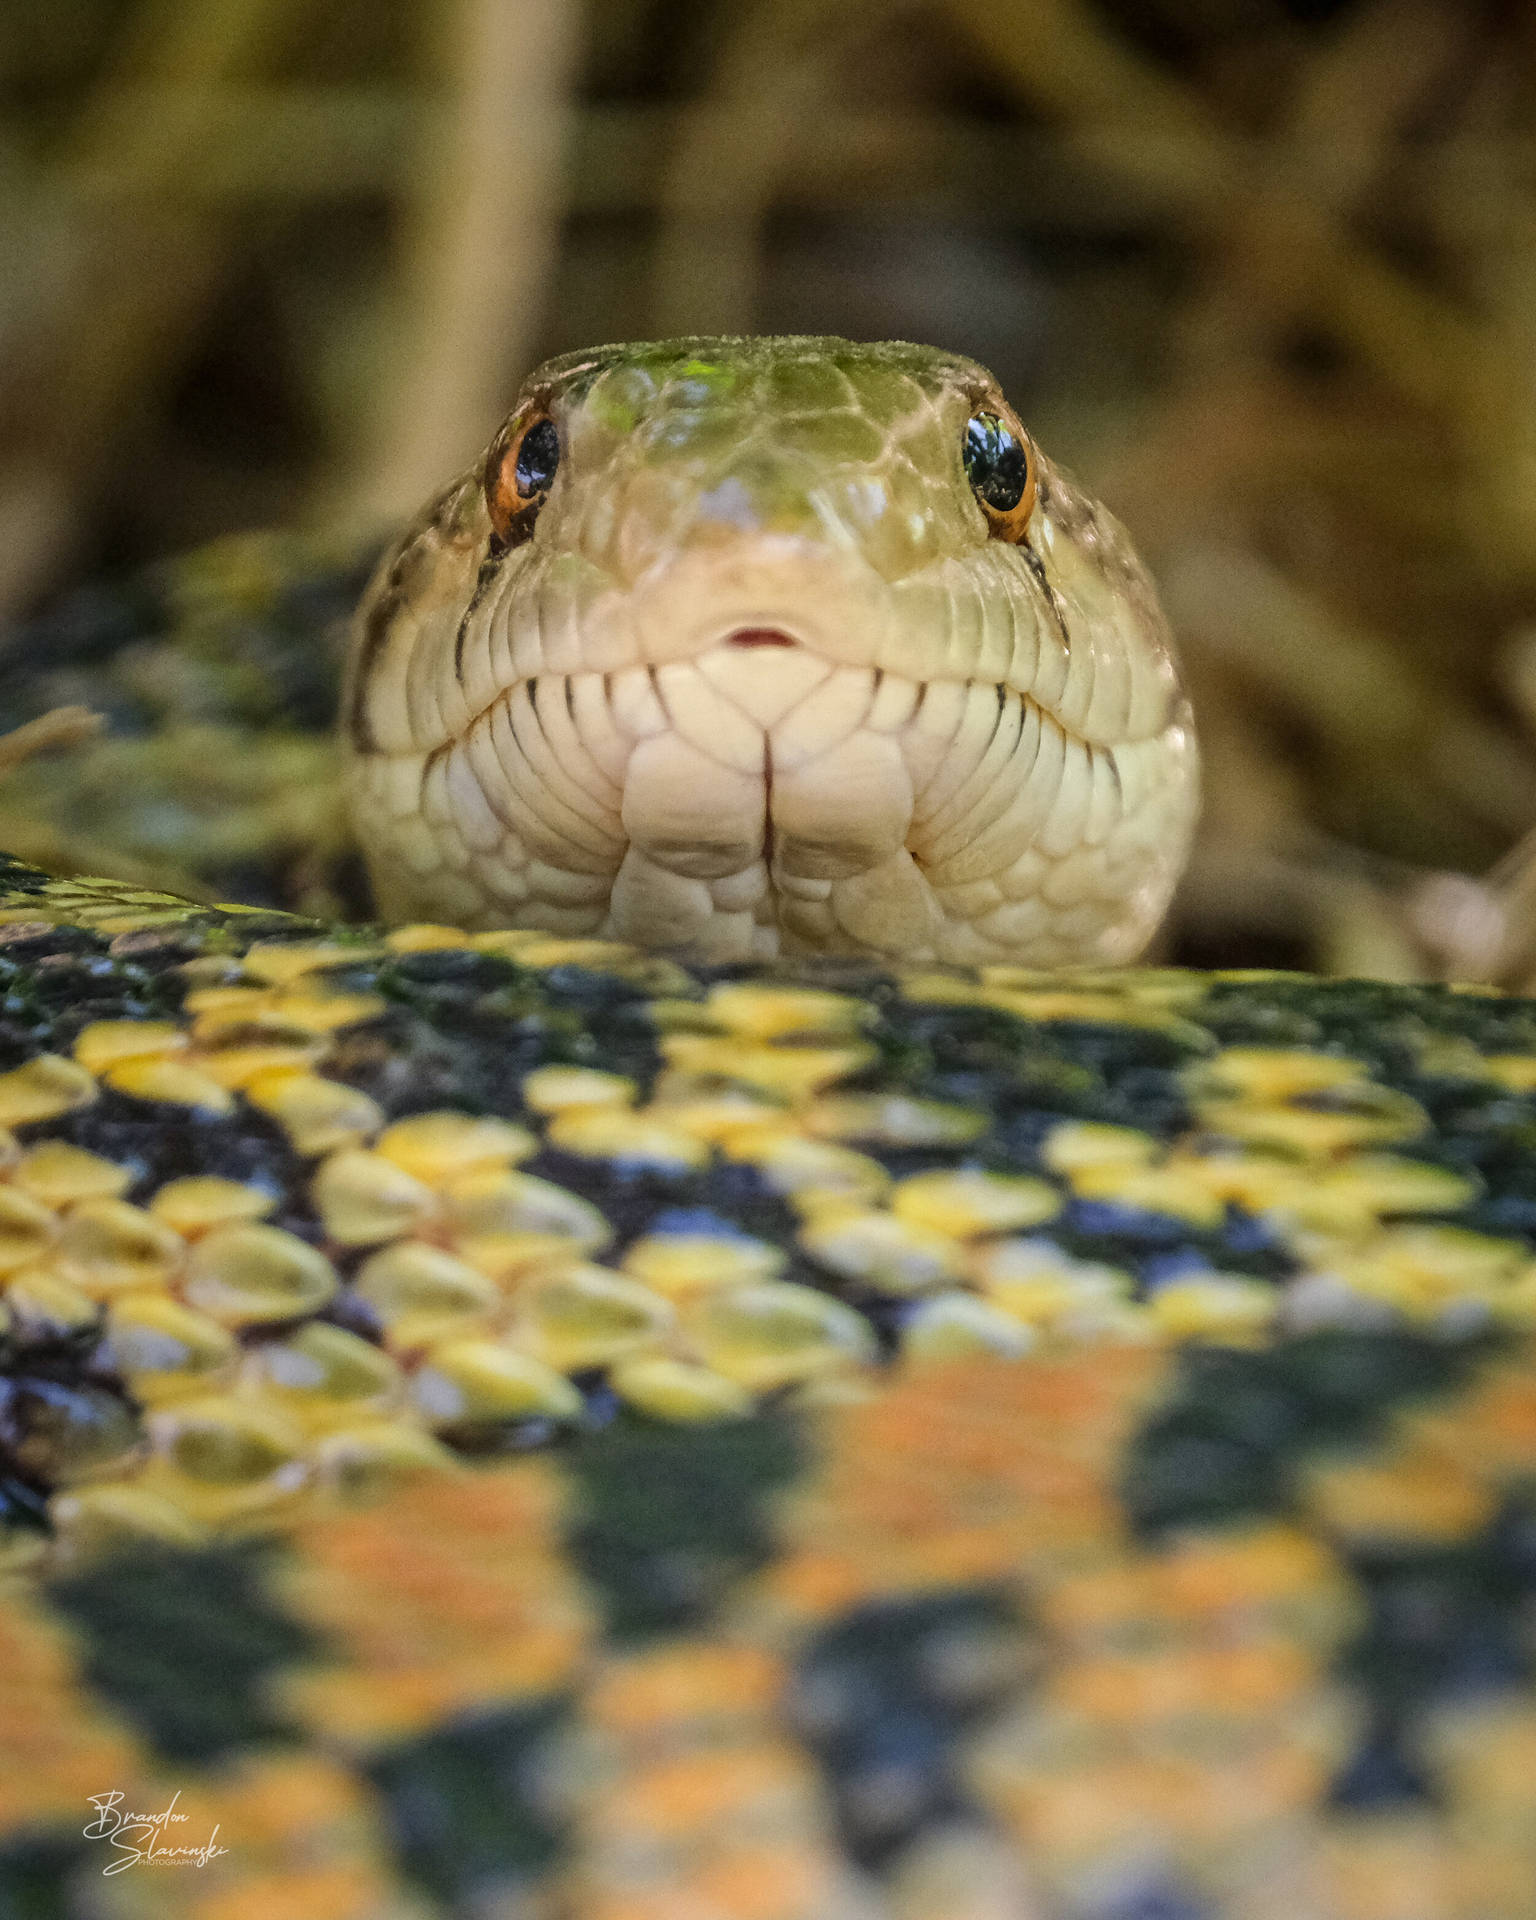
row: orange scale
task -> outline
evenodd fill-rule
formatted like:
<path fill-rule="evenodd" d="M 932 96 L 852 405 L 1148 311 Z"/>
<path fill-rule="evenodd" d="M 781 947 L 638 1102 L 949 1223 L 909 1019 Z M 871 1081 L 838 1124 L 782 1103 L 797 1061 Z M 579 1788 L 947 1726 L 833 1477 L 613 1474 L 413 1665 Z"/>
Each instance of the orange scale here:
<path fill-rule="evenodd" d="M 899 1488 L 883 1489 L 866 1487 L 837 1503 L 842 1512 L 843 1526 L 832 1533 L 842 1532 L 847 1539 L 891 1538 L 943 1527 L 953 1523 L 953 1503 L 920 1498 L 910 1489 Z"/>
<path fill-rule="evenodd" d="M 249 1765 L 230 1778 L 224 1796 L 237 1806 L 241 1843 L 279 1847 L 294 1839 L 307 1839 L 323 1829 L 347 1826 L 369 1812 L 369 1800 L 358 1778 L 351 1771 L 318 1754 L 296 1752 L 281 1759 Z"/>
<path fill-rule="evenodd" d="M 325 1619 L 335 1644 L 343 1651 L 351 1669 L 358 1672 L 365 1670 L 386 1675 L 404 1673 L 417 1664 L 429 1665 L 413 1620 L 382 1617 L 370 1622 L 366 1628 L 335 1618 Z"/>
<path fill-rule="evenodd" d="M 7 1743 L 12 1753 L 0 1782 L 0 1831 L 56 1819 L 63 1813 L 75 1820 L 80 1809 L 88 1808 L 89 1796 L 107 1791 L 111 1782 L 133 1779 L 142 1764 L 142 1756 L 129 1741 L 111 1734 L 86 1734 L 51 1745 L 12 1743 L 8 1732 Z"/>
<path fill-rule="evenodd" d="M 870 1591 L 873 1563 L 884 1554 L 899 1530 L 864 1512 L 836 1510 L 808 1525 L 797 1520 L 786 1529 L 786 1543 L 791 1555 L 766 1569 L 757 1584 L 762 1592 L 793 1598 L 811 1612 L 834 1611 L 847 1604 L 855 1604 Z"/>
<path fill-rule="evenodd" d="M 424 1643 L 451 1658 L 462 1644 L 470 1642 L 490 1656 L 504 1643 L 521 1658 L 525 1641 L 529 1648 L 571 1644 L 573 1638 L 579 1640 L 586 1630 L 584 1620 L 560 1625 L 560 1611 L 546 1606 L 515 1606 L 488 1604 L 475 1611 L 467 1610 L 444 1615 L 440 1622 L 425 1623 Z"/>
<path fill-rule="evenodd" d="M 310 1615 L 332 1619 L 343 1626 L 349 1637 L 359 1641 L 382 1627 L 412 1619 L 420 1610 L 419 1601 L 370 1577 L 354 1577 L 349 1573 L 307 1568 L 283 1581 L 283 1590 Z"/>
<path fill-rule="evenodd" d="M 1056 1394 L 1042 1393 L 1036 1406 L 1020 1410 L 1019 1420 L 1029 1422 L 1025 1430 L 1059 1437 L 1058 1457 L 1076 1459 L 1106 1470 L 1115 1460 L 1153 1396 L 1139 1384 L 1106 1405 L 1066 1391 Z"/>
<path fill-rule="evenodd" d="M 1536 1911 L 1536 1866 L 1527 1847 L 1515 1842 L 1501 1845 L 1496 1841 L 1463 1843 L 1446 1863 L 1450 1910 L 1455 1915 L 1526 1916 Z"/>
<path fill-rule="evenodd" d="M 1425 1815 L 1410 1813 L 1340 1820 L 1322 1835 L 1319 1865 L 1319 1910 L 1340 1920 L 1460 1920 L 1468 1911 L 1454 1899 L 1455 1846 L 1448 1832 Z"/>
<path fill-rule="evenodd" d="M 13 1685 L 8 1677 L 6 1705 L 6 1736 L 18 1747 L 53 1739 L 57 1736 L 60 1714 L 59 1693 L 54 1690 L 39 1690 L 22 1698 L 19 1684 Z"/>
<path fill-rule="evenodd" d="M 1463 1460 L 1480 1483 L 1496 1482 L 1512 1474 L 1521 1475 L 1530 1471 L 1536 1460 L 1521 1438 L 1511 1442 L 1498 1432 L 1497 1411 L 1481 1398 L 1462 1405 L 1419 1408 L 1398 1417 L 1398 1436 L 1419 1448 L 1425 1447 Z"/>
<path fill-rule="evenodd" d="M 1225 1757 L 1219 1766 L 1208 1766 L 1159 1753 L 1143 1757 L 1136 1776 L 1137 1810 L 1150 1823 L 1164 1845 L 1183 1853 L 1209 1853 L 1251 1836 L 1254 1829 L 1274 1818 L 1275 1798 L 1273 1794 L 1249 1800 L 1244 1795 L 1257 1784 L 1255 1771 L 1240 1758 Z M 1286 1812 L 1311 1800 L 1310 1784 L 1315 1777 L 1324 1786 L 1327 1779 L 1312 1768 L 1301 1797 L 1287 1796 L 1280 1802 Z"/>
<path fill-rule="evenodd" d="M 487 1568 L 476 1563 L 472 1551 L 466 1551 L 467 1543 L 455 1538 L 440 1540 L 424 1538 L 410 1561 L 399 1566 L 394 1585 L 395 1592 L 426 1598 L 432 1591 L 434 1581 L 464 1578 L 479 1582 L 491 1577 Z M 386 1539 L 399 1539 L 392 1528 Z"/>
<path fill-rule="evenodd" d="M 484 1594 L 484 1584 L 458 1569 L 427 1558 L 424 1565 L 413 1566 L 408 1574 L 402 1565 L 393 1584 L 373 1594 L 374 1581 L 350 1581 L 345 1595 L 349 1604 L 369 1593 L 369 1604 L 378 1619 L 431 1621 L 451 1611 L 456 1621 L 462 1621 Z"/>
<path fill-rule="evenodd" d="M 1017 1499 L 1045 1503 L 1091 1497 L 1102 1484 L 1102 1470 L 1097 1462 L 1075 1458 L 1068 1452 L 1055 1450 L 1047 1444 L 1021 1446 L 1012 1458 L 1001 1463 L 996 1477 Z"/>
<path fill-rule="evenodd" d="M 1032 1530 L 1035 1518 L 996 1508 L 996 1503 L 953 1500 L 927 1515 L 920 1531 L 900 1526 L 892 1530 L 895 1537 L 919 1552 L 935 1566 L 943 1563 L 1005 1566 L 1021 1549 L 1025 1536 Z"/>
<path fill-rule="evenodd" d="M 895 1471 L 905 1464 L 926 1462 L 930 1470 L 937 1468 L 952 1471 L 972 1464 L 951 1449 L 960 1447 L 963 1429 L 956 1433 L 952 1422 L 933 1421 L 926 1426 L 921 1447 L 914 1446 L 912 1434 L 902 1414 L 877 1406 L 853 1410 L 833 1440 L 833 1460 L 838 1466 L 858 1469 Z"/>
<path fill-rule="evenodd" d="M 1106 1541 L 1114 1538 L 1113 1519 L 1087 1526 L 1077 1517 L 1052 1515 L 1033 1525 L 1021 1553 L 1020 1577 L 1032 1581 L 1047 1579 L 1100 1553 Z"/>
<path fill-rule="evenodd" d="M 1079 1510 L 1097 1520 L 1103 1511 L 1104 1499 L 1103 1487 L 1096 1477 L 1072 1471 L 1064 1465 L 1049 1472 L 1026 1471 L 973 1487 L 972 1497 L 978 1512 L 990 1515 L 1007 1513 L 1017 1524 L 1035 1525 L 1048 1516 L 1061 1516 Z"/>
<path fill-rule="evenodd" d="M 1407 1447 L 1384 1457 L 1321 1463 L 1303 1476 L 1302 1498 L 1310 1517 L 1329 1530 L 1350 1539 L 1402 1539 L 1443 1543 L 1466 1540 L 1490 1521 L 1496 1504 L 1494 1495 L 1454 1447 L 1438 1448 L 1424 1445 Z"/>
<path fill-rule="evenodd" d="M 865 1535 L 851 1527 L 840 1531 L 838 1537 L 859 1564 L 864 1597 L 874 1599 L 905 1590 L 911 1586 L 904 1546 L 898 1538 L 890 1533 L 872 1530 Z"/>
<path fill-rule="evenodd" d="M 301 1580 L 307 1591 L 325 1584 L 346 1590 L 346 1583 L 374 1582 L 387 1586 L 397 1546 L 389 1535 L 354 1531 L 348 1527 L 346 1516 L 340 1516 L 329 1537 L 306 1534 L 303 1538 L 305 1561 L 297 1580 Z"/>
<path fill-rule="evenodd" d="M 1192 1708 L 1194 1703 L 1184 1683 L 1184 1656 L 1178 1653 L 1151 1657 L 1103 1656 L 1071 1662 L 1048 1673 L 1044 1683 L 1045 1696 L 1053 1708 L 1122 1730 L 1157 1722 L 1171 1710 Z"/>
<path fill-rule="evenodd" d="M 595 1889 L 588 1878 L 577 1880 L 572 1891 L 575 1904 L 569 1910 L 580 1913 L 584 1920 L 697 1920 L 677 1904 L 671 1884 L 641 1891 L 630 1888 Z"/>
<path fill-rule="evenodd" d="M 867 1437 L 883 1450 L 895 1442 L 895 1425 L 899 1420 L 906 1439 L 901 1450 L 920 1459 L 932 1449 L 934 1457 L 948 1465 L 952 1459 L 958 1468 L 989 1470 L 1009 1459 L 1008 1430 L 985 1405 L 956 1403 L 913 1407 L 901 1405 L 891 1409 L 894 1419 L 885 1418 L 883 1411 L 870 1407 L 860 1425 L 861 1438 Z M 954 1383 L 963 1392 L 967 1384 L 963 1379 Z M 1014 1437 L 1025 1429 L 1015 1426 Z M 912 1425 L 914 1414 L 920 1424 Z"/>
<path fill-rule="evenodd" d="M 101 1723 L 75 1695 L 64 1693 L 47 1702 L 46 1712 L 33 1721 L 17 1720 L 14 1727 L 7 1707 L 7 1741 L 14 1739 L 18 1752 L 24 1749 L 30 1762 L 55 1770 L 110 1751 L 119 1756 L 131 1750 L 131 1743 L 108 1724 Z"/>
<path fill-rule="evenodd" d="M 779 1810 L 783 1803 L 813 1799 L 814 1789 L 804 1761 L 788 1748 L 767 1741 L 755 1746 L 688 1754 L 642 1771 L 619 1784 L 601 1803 L 602 1825 L 610 1831 L 674 1837 L 714 1827 L 719 1823 Z"/>
<path fill-rule="evenodd" d="M 1279 1715 L 1290 1701 L 1319 1684 L 1319 1662 L 1303 1645 L 1279 1635 L 1233 1647 L 1212 1647 L 1200 1656 L 1200 1679 L 1203 1691 L 1217 1713 L 1263 1717 Z"/>
<path fill-rule="evenodd" d="M 1453 1755 L 1440 1770 L 1456 1799 L 1486 1808 L 1495 1805 L 1518 1808 L 1526 1817 L 1536 1796 L 1536 1720 L 1524 1718 L 1507 1718 L 1483 1728 L 1475 1748 L 1469 1753 Z"/>
<path fill-rule="evenodd" d="M 1277 1635 L 1236 1645 L 1210 1647 L 1199 1652 L 1192 1663 L 1189 1682 L 1192 1698 L 1198 1703 L 1206 1703 L 1221 1715 L 1274 1717 L 1301 1694 L 1319 1683 L 1319 1662 L 1292 1638 Z"/>
<path fill-rule="evenodd" d="M 444 1564 L 470 1559 L 496 1543 L 525 1553 L 533 1540 L 550 1540 L 561 1511 L 564 1490 L 552 1471 L 540 1463 L 531 1462 L 509 1469 L 492 1469 L 459 1481 L 447 1478 L 434 1482 L 430 1491 L 423 1485 L 407 1487 L 382 1510 L 334 1520 L 306 1532 L 304 1548 L 320 1560 L 350 1549 L 373 1552 L 376 1564 L 393 1576 L 391 1556 L 398 1556 L 400 1565 L 410 1565 L 427 1540 Z"/>
<path fill-rule="evenodd" d="M 759 1647 L 703 1644 L 673 1646 L 623 1662 L 600 1674 L 584 1695 L 585 1718 L 617 1735 L 657 1729 L 698 1718 L 736 1717 L 768 1711 L 780 1697 L 786 1678 L 784 1663 Z"/>
<path fill-rule="evenodd" d="M 986 1805 L 1020 1840 L 1042 1866 L 1085 1856 L 1109 1863 L 1133 1857 L 1138 1846 L 1161 1841 L 1144 1807 L 1155 1798 L 1156 1782 L 1153 1770 L 1145 1761 L 1129 1758 L 1110 1763 L 1092 1763 L 1069 1770 L 1058 1770 L 984 1781 L 980 1790 Z"/>
<path fill-rule="evenodd" d="M 109 1770 L 97 1775 L 97 1786 L 69 1777 L 59 1779 L 53 1769 L 38 1766 L 32 1755 L 18 1752 L 16 1757 L 23 1765 L 10 1764 L 7 1772 L 18 1776 L 0 1779 L 0 1834 L 8 1838 L 13 1831 L 36 1826 L 48 1826 L 65 1819 L 78 1819 L 81 1806 L 88 1806 L 89 1793 L 102 1791 L 99 1781 L 121 1776 L 112 1771 L 114 1760 L 105 1756 L 98 1763 Z"/>
<path fill-rule="evenodd" d="M 64 1688 L 12 1706 L 8 1682 L 5 1721 L 6 1743 L 17 1755 L 25 1751 L 33 1762 L 46 1755 L 66 1754 L 82 1743 L 107 1737 L 78 1696 Z"/>
<path fill-rule="evenodd" d="M 1448 1409 L 1446 1418 L 1470 1429 L 1480 1442 L 1496 1450 L 1495 1458 L 1499 1465 L 1525 1465 L 1536 1461 L 1536 1372 L 1513 1367 L 1496 1369 L 1464 1405 Z"/>
<path fill-rule="evenodd" d="M 772 1601 L 795 1612 L 815 1619 L 856 1607 L 869 1593 L 869 1570 L 853 1554 L 843 1551 L 812 1548 L 776 1562 L 758 1584 L 758 1590 Z"/>
<path fill-rule="evenodd" d="M 837 1871 L 826 1852 L 799 1839 L 777 1847 L 733 1848 L 704 1860 L 679 1891 L 682 1898 L 695 1897 L 702 1903 L 703 1910 L 724 1920 L 814 1920 L 815 1916 L 833 1913 L 838 1903 Z"/>
<path fill-rule="evenodd" d="M 991 1529 L 980 1527 L 936 1532 L 932 1537 L 901 1542 L 907 1577 L 904 1583 L 914 1588 L 943 1587 L 998 1580 L 1007 1576 L 1017 1563 L 1021 1543 L 1019 1527 L 1005 1523 Z"/>
<path fill-rule="evenodd" d="M 375 1568 L 389 1580 L 389 1591 L 380 1599 L 394 1611 L 405 1608 L 430 1610 L 449 1601 L 462 1602 L 463 1594 L 457 1587 L 464 1570 L 446 1556 L 425 1549 L 417 1556 L 392 1568 L 388 1553 L 370 1557 L 363 1564 Z"/>
<path fill-rule="evenodd" d="M 574 1903 L 560 1910 L 579 1915 L 581 1920 L 734 1920 L 734 1916 L 720 1913 L 719 1907 L 702 1905 L 673 1879 L 669 1878 L 647 1888 L 594 1886 L 588 1876 L 577 1878 L 574 1890 Z"/>
<path fill-rule="evenodd" d="M 1273 1740 L 1253 1753 L 1224 1761 L 1220 1767 L 1200 1770 L 1204 1793 L 1203 1804 L 1197 1789 L 1183 1818 L 1189 1828 L 1197 1830 L 1210 1811 L 1221 1810 L 1232 1830 L 1287 1819 L 1320 1807 L 1325 1802 L 1334 1770 L 1328 1758 L 1306 1748 L 1300 1741 Z"/>
<path fill-rule="evenodd" d="M 307 1612 L 343 1641 L 353 1664 L 386 1667 L 425 1658 L 458 1659 L 467 1645 L 480 1653 L 526 1637 L 531 1641 L 546 1633 L 564 1642 L 587 1631 L 585 1616 L 567 1606 L 513 1607 L 504 1604 L 479 1608 L 479 1618 L 468 1617 L 470 1609 L 448 1605 L 436 1610 L 413 1602 L 399 1607 L 384 1604 L 375 1590 L 365 1590 L 344 1596 L 341 1604 L 309 1607 Z M 367 1619 L 358 1617 L 364 1607 L 370 1610 Z"/>
<path fill-rule="evenodd" d="M 29 1739 L 6 1731 L 7 1767 L 0 1781 L 0 1810 L 13 1805 L 63 1807 L 73 1813 L 75 1806 L 85 1806 L 89 1796 L 107 1790 L 105 1783 L 134 1778 L 142 1765 L 142 1754 L 126 1739 L 112 1732 L 69 1726 L 58 1731 L 44 1730 Z M 20 1823 L 19 1818 L 0 1818 L 0 1830 Z"/>
<path fill-rule="evenodd" d="M 1187 1621 L 1211 1623 L 1315 1594 L 1320 1598 L 1343 1580 L 1339 1564 L 1321 1542 L 1291 1527 L 1274 1527 L 1235 1542 L 1203 1541 L 1189 1545 L 1153 1567 L 1155 1583 L 1163 1605 Z"/>
<path fill-rule="evenodd" d="M 1116 1348 L 1086 1356 L 1075 1356 L 1041 1366 L 1035 1386 L 1038 1391 L 1054 1391 L 1069 1400 L 1107 1410 L 1120 1408 L 1127 1393 L 1140 1393 L 1169 1371 L 1168 1359 L 1154 1349 Z"/>
<path fill-rule="evenodd" d="M 1007 1490 L 986 1488 L 957 1491 L 933 1522 L 937 1529 L 952 1531 L 958 1524 L 983 1525 L 989 1528 L 1008 1528 L 1017 1536 L 1048 1524 L 1055 1530 L 1076 1509 L 1093 1500 L 1094 1488 L 1073 1489 L 1065 1498 L 1053 1501 L 1034 1495 L 1026 1499 L 1008 1496 Z"/>
<path fill-rule="evenodd" d="M 286 1676 L 275 1687 L 286 1709 L 313 1730 L 345 1741 L 369 1744 L 412 1733 L 440 1722 L 458 1705 L 453 1676 L 433 1666 L 413 1668 L 402 1665 L 383 1671 L 377 1669 L 316 1671 Z"/>
<path fill-rule="evenodd" d="M 1158 1590 L 1158 1567 L 1145 1562 L 1116 1560 L 1108 1566 L 1070 1575 L 1050 1585 L 1036 1597 L 1035 1611 L 1043 1627 L 1069 1644 L 1087 1645 L 1097 1640 L 1116 1636 L 1126 1631 L 1166 1633 L 1170 1629 L 1165 1598 Z"/>
<path fill-rule="evenodd" d="M 457 1552 L 433 1556 L 413 1589 L 420 1603 L 429 1608 L 439 1605 L 439 1595 L 445 1589 L 462 1598 L 466 1606 L 479 1599 L 505 1606 L 519 1605 L 545 1593 L 552 1571 L 557 1578 L 565 1575 L 564 1565 L 555 1558 L 548 1542 L 531 1541 L 522 1557 L 500 1564 Z"/>
<path fill-rule="evenodd" d="M 74 1665 L 62 1634 L 41 1623 L 12 1613 L 6 1601 L 0 1600 L 0 1662 L 7 1674 L 7 1710 L 14 1698 L 18 1703 L 73 1684 Z"/>
<path fill-rule="evenodd" d="M 326 1920 L 375 1920 L 398 1907 L 400 1893 L 392 1877 L 365 1860 L 244 1878 L 235 1885 L 192 1897 L 184 1910 L 187 1920 L 314 1920 L 322 1914 Z"/>
<path fill-rule="evenodd" d="M 588 1645 L 589 1634 L 584 1625 L 564 1628 L 521 1626 L 504 1641 L 467 1653 L 460 1647 L 457 1662 L 444 1667 L 445 1677 L 465 1706 L 502 1699 L 520 1699 L 549 1694 L 565 1687 Z"/>
<path fill-rule="evenodd" d="M 987 1428 L 966 1430 L 958 1425 L 940 1433 L 938 1440 L 944 1472 L 961 1486 L 1007 1488 L 1018 1484 L 1030 1490 L 1038 1476 L 1039 1453 L 1032 1454 L 1028 1448 L 1010 1453 Z M 1057 1462 L 1060 1468 L 1080 1478 L 1069 1459 Z"/>
<path fill-rule="evenodd" d="M 450 1623 L 453 1631 L 462 1634 L 483 1633 L 508 1620 L 513 1611 L 499 1595 L 462 1587 L 455 1590 L 445 1581 L 437 1599 L 426 1593 L 414 1593 L 397 1601 L 393 1610 L 399 1618 L 409 1617 L 417 1631 L 432 1631 L 438 1621 Z"/>
<path fill-rule="evenodd" d="M 363 1648 L 379 1635 L 394 1632 L 409 1615 L 409 1610 L 394 1606 L 374 1584 L 315 1579 L 307 1576 L 283 1580 L 281 1588 L 291 1606 L 328 1631 L 341 1635 L 351 1649 Z"/>

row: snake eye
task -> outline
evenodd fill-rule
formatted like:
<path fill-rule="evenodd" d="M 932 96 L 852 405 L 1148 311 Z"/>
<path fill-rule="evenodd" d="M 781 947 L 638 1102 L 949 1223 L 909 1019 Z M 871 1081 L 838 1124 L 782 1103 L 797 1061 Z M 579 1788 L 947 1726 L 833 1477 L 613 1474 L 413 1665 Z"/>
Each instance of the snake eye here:
<path fill-rule="evenodd" d="M 1011 411 L 987 409 L 973 414 L 966 425 L 961 453 L 968 480 L 985 515 L 992 536 L 1017 543 L 1024 538 L 1036 493 L 1035 459 L 1029 438 Z"/>
<path fill-rule="evenodd" d="M 497 536 L 506 544 L 517 544 L 531 536 L 534 521 L 555 478 L 561 452 L 558 430 L 547 414 L 537 413 L 514 422 L 493 448 L 486 470 L 485 491 L 488 510 Z"/>

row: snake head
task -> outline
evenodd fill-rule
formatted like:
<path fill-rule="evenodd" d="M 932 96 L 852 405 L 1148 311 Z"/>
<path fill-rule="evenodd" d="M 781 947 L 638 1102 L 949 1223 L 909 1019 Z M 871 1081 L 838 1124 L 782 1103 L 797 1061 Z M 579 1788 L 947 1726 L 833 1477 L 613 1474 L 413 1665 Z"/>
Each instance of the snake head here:
<path fill-rule="evenodd" d="M 569 354 L 536 370 L 484 457 L 435 500 L 384 560 L 357 619 L 345 709 L 351 805 L 385 912 L 620 938 L 735 960 L 792 951 L 860 951 L 925 960 L 1042 963 L 1130 958 L 1159 918 L 1186 851 L 1195 809 L 1195 748 L 1168 634 L 1151 585 L 1119 524 L 1040 451 L 986 369 L 965 358 L 903 343 L 698 338 Z"/>

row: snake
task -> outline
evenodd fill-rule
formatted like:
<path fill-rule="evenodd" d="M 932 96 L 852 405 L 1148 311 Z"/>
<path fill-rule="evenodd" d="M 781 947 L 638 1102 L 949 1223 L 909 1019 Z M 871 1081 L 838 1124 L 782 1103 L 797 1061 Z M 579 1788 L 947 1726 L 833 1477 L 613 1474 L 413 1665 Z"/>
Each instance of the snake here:
<path fill-rule="evenodd" d="M 1189 707 L 1153 588 L 1120 524 L 1038 449 L 990 374 L 972 360 L 913 345 L 790 337 L 683 339 L 570 353 L 535 370 L 484 457 L 436 498 L 386 555 L 360 607 L 344 699 L 345 781 L 351 815 L 385 916 L 526 927 L 684 950 L 710 962 L 855 952 L 959 964 L 1121 962 L 1139 953 L 1162 915 L 1187 852 L 1197 803 L 1197 757 Z"/>
<path fill-rule="evenodd" d="M 351 621 L 341 772 L 382 917 L 328 917 L 0 859 L 0 1911 L 83 1920 L 1085 1920 L 1527 1920 L 1535 1913 L 1536 1001 L 1483 989 L 1129 964 L 1173 886 L 1195 814 L 1196 754 L 1164 622 L 1123 532 L 1043 455 L 985 371 L 912 345 L 700 339 L 566 356 L 533 374 L 487 453 L 380 558 Z M 262 728 L 287 708 L 324 711 L 325 619 L 346 596 L 278 548 L 228 550 L 56 618 L 36 704 L 91 693 L 128 721 L 175 689 Z M 241 864 L 225 844 L 185 866 L 205 893 Z M 126 813 L 152 761 L 113 761 Z M 203 734 L 204 771 L 241 735 Z"/>

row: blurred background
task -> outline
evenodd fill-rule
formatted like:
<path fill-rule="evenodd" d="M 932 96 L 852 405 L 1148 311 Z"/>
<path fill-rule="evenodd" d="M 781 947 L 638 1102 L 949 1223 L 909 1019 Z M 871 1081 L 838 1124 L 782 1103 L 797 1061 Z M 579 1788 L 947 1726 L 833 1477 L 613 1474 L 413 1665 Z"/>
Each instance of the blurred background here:
<path fill-rule="evenodd" d="M 277 523 L 342 547 L 406 512 L 484 443 L 524 370 L 546 354 L 602 341 L 700 331 L 808 331 L 911 338 L 973 353 L 994 368 L 1040 441 L 1113 506 L 1158 574 L 1184 650 L 1209 764 L 1205 829 L 1161 955 L 1191 964 L 1284 966 L 1528 984 L 1536 965 L 1536 558 L 1536 7 L 1506 0 L 450 0 L 16 0 L 0 10 L 0 594 L 0 664 L 98 617 L 105 582 L 235 530 Z M 0 811 L 0 843 L 149 877 L 178 870 L 148 829 L 123 852 L 100 817 L 151 777 L 107 739 L 13 770 Z M 257 811 L 281 804 L 295 848 L 327 822 L 325 745 L 251 774 Z M 211 769 L 206 738 L 189 774 L 162 770 L 162 822 Z M 225 574 L 279 564 L 239 544 L 218 549 Z M 292 891 L 298 905 L 333 901 L 313 862 Z"/>

